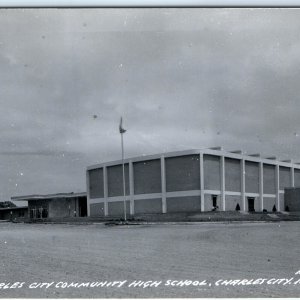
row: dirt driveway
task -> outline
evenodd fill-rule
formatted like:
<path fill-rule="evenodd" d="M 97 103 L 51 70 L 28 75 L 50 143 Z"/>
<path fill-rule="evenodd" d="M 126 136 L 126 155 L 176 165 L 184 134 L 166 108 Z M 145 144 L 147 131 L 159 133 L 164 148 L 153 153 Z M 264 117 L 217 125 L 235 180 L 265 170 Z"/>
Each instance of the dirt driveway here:
<path fill-rule="evenodd" d="M 58 225 L 0 223 L 0 249 L 1 257 L 0 292 L 2 298 L 13 297 L 65 297 L 87 297 L 91 298 L 118 297 L 130 298 L 137 297 L 259 297 L 300 297 L 300 274 L 295 274 L 300 268 L 300 222 L 261 223 L 203 223 L 184 225 L 164 224 L 116 227 L 106 227 L 100 224 L 88 225 Z"/>

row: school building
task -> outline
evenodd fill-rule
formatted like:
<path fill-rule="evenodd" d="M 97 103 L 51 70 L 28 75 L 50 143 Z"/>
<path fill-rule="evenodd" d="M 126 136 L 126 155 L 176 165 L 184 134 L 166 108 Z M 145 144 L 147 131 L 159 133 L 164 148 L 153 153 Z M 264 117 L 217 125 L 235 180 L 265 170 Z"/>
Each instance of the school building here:
<path fill-rule="evenodd" d="M 74 217 L 87 217 L 87 202 L 86 193 L 57 193 L 59 194 L 35 195 L 21 196 L 11 197 L 11 201 L 28 201 L 28 217 L 31 219 L 63 218 Z"/>
<path fill-rule="evenodd" d="M 27 206 L 24 206 L 20 207 L 10 207 L 0 208 L 0 220 L 8 220 L 12 221 L 17 219 L 20 220 L 24 220 L 28 218 L 28 208 Z"/>
<path fill-rule="evenodd" d="M 247 212 L 278 211 L 285 211 L 284 196 L 284 188 L 300 186 L 300 165 L 287 161 L 280 161 L 273 157 L 263 158 L 258 154 L 246 155 L 241 151 L 225 151 L 220 147 L 207 149 L 193 150 L 158 154 L 125 159 L 126 210 L 128 215 L 136 215 L 146 213 L 199 212 L 215 210 L 226 211 L 233 211 L 238 210 Z M 88 167 L 86 172 L 87 182 L 87 216 L 122 216 L 124 211 L 123 181 L 122 172 L 122 160 L 111 162 L 106 162 Z"/>

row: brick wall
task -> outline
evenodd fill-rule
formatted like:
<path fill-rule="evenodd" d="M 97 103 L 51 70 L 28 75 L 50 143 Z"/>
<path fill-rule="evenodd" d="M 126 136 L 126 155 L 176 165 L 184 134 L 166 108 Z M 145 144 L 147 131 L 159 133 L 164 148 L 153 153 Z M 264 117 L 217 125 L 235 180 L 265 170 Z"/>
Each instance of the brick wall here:
<path fill-rule="evenodd" d="M 162 213 L 162 199 L 158 198 L 154 199 L 150 199 L 136 200 L 134 202 L 134 206 L 135 214 L 146 213 Z"/>
<path fill-rule="evenodd" d="M 156 160 L 151 160 L 147 161 L 137 162 L 133 164 L 134 176 L 134 194 L 161 193 L 161 167 L 160 160 Z"/>
<path fill-rule="evenodd" d="M 213 205 L 212 196 L 214 195 L 206 194 L 204 196 L 204 210 L 207 211 L 211 211 L 213 207 Z M 221 206 L 221 199 L 220 195 L 216 195 L 217 197 L 217 205 L 219 208 L 220 210 Z"/>
<path fill-rule="evenodd" d="M 233 191 L 240 192 L 241 190 L 241 165 L 240 160 L 228 158 L 225 158 L 225 190 L 228 191 Z"/>
<path fill-rule="evenodd" d="M 260 212 L 261 210 L 260 202 L 260 198 L 258 197 L 254 197 L 255 201 L 254 199 L 254 207 L 256 212 Z"/>
<path fill-rule="evenodd" d="M 263 181 L 264 189 L 263 193 L 268 194 L 273 194 L 276 192 L 275 187 L 275 167 L 276 166 L 272 165 L 263 164 Z"/>
<path fill-rule="evenodd" d="M 177 197 L 167 198 L 167 212 L 192 212 L 196 211 L 201 212 L 200 196 L 191 196 L 189 197 Z"/>
<path fill-rule="evenodd" d="M 248 193 L 259 193 L 259 164 L 255 162 L 246 161 L 245 164 L 245 192 Z"/>
<path fill-rule="evenodd" d="M 296 169 L 294 169 L 294 183 L 295 187 L 300 187 L 300 170 Z"/>
<path fill-rule="evenodd" d="M 176 191 L 197 190 L 201 189 L 200 188 L 200 168 L 199 155 L 187 155 L 189 156 L 174 157 L 165 159 L 166 175 L 166 192 Z"/>
<path fill-rule="evenodd" d="M 241 196 L 231 195 L 226 195 L 225 198 L 225 207 L 226 211 L 235 211 L 236 209 L 237 204 L 239 204 L 240 208 L 241 211 L 242 209 L 242 203 Z"/>
<path fill-rule="evenodd" d="M 108 215 L 111 216 L 116 216 L 123 217 L 124 215 L 124 202 L 122 201 L 115 201 L 113 202 L 108 202 Z M 128 217 L 130 214 L 130 201 L 126 201 L 126 213 Z"/>
<path fill-rule="evenodd" d="M 279 169 L 280 189 L 282 189 L 282 190 L 286 187 L 291 187 L 290 169 L 291 168 L 284 167 L 280 167 Z"/>
<path fill-rule="evenodd" d="M 78 207 L 77 198 L 60 198 L 58 199 L 50 199 L 49 202 L 49 211 L 48 209 L 49 215 L 48 213 L 49 218 L 74 217 L 75 217 L 75 210 L 76 212 L 76 216 L 80 215 L 79 214 Z"/>
<path fill-rule="evenodd" d="M 277 210 L 278 210 L 276 202 L 276 198 L 266 197 L 264 197 L 263 200 L 263 208 L 267 210 L 268 212 L 272 212 L 273 206 L 275 205 Z"/>
<path fill-rule="evenodd" d="M 90 205 L 90 216 L 94 217 L 97 216 L 104 216 L 105 212 L 104 214 L 104 203 L 95 203 Z"/>
<path fill-rule="evenodd" d="M 119 165 L 115 166 L 107 167 L 107 171 L 108 191 L 108 195 L 109 197 L 120 196 L 124 194 L 123 189 L 123 170 L 122 165 Z M 129 169 L 128 164 L 125 164 L 124 166 L 126 195 L 129 195 Z"/>
<path fill-rule="evenodd" d="M 89 181 L 89 189 L 90 197 L 91 199 L 96 198 L 102 198 L 104 197 L 103 178 L 103 169 L 101 168 L 97 169 L 91 170 L 88 171 Z"/>
<path fill-rule="evenodd" d="M 290 211 L 300 211 L 300 188 L 295 188 L 293 189 L 285 189 L 284 200 L 285 207 L 286 206 L 288 206 Z"/>
<path fill-rule="evenodd" d="M 284 194 L 285 195 L 284 193 L 280 193 L 279 196 L 280 194 L 279 200 L 280 198 L 280 211 L 285 211 Z"/>
<path fill-rule="evenodd" d="M 204 185 L 205 189 L 214 190 L 220 190 L 220 157 L 218 156 L 208 155 L 204 155 Z"/>

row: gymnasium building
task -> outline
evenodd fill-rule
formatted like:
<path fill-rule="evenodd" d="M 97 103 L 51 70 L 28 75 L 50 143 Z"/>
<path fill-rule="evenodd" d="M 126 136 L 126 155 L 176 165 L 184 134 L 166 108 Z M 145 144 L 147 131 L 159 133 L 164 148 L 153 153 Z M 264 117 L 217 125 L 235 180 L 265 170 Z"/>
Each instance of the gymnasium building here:
<path fill-rule="evenodd" d="M 224 211 L 232 211 L 239 210 L 243 212 L 282 211 L 286 209 L 284 202 L 284 189 L 300 186 L 300 165 L 287 161 L 280 161 L 273 157 L 263 158 L 258 154 L 246 155 L 239 151 L 226 152 L 220 147 L 215 148 L 174 152 L 125 159 L 126 210 L 128 215 L 136 215 L 146 213 L 202 212 L 215 210 Z M 124 212 L 123 179 L 122 174 L 122 160 L 94 165 L 87 168 L 87 216 L 122 216 Z"/>

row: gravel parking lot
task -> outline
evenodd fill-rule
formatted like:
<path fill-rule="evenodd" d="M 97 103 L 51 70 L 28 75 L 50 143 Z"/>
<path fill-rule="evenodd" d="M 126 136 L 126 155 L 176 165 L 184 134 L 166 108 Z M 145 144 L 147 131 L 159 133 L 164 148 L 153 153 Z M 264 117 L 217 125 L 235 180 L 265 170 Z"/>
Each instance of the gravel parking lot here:
<path fill-rule="evenodd" d="M 29 224 L 0 223 L 0 246 L 1 260 L 0 289 L 1 297 L 52 297 L 100 298 L 109 297 L 140 298 L 149 297 L 298 297 L 300 293 L 300 274 L 296 274 L 300 269 L 300 245 L 299 222 L 289 222 L 261 223 L 218 223 L 166 224 L 108 227 L 101 224 L 87 225 Z"/>

